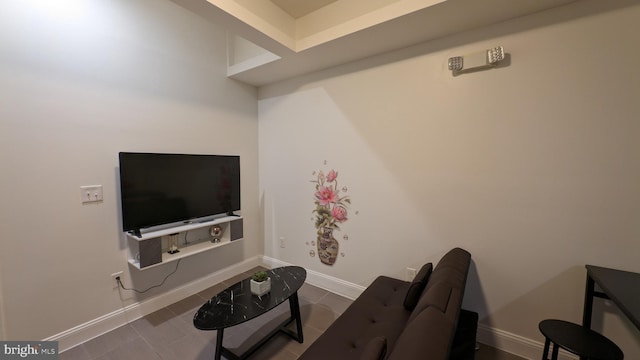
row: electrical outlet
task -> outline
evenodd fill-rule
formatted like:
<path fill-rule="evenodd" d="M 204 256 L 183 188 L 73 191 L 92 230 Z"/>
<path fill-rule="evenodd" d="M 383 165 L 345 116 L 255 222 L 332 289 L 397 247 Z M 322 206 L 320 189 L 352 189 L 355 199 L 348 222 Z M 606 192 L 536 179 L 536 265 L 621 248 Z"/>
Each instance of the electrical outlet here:
<path fill-rule="evenodd" d="M 407 281 L 412 281 L 415 277 L 417 273 L 417 269 L 408 267 L 406 269 L 406 273 Z"/>
<path fill-rule="evenodd" d="M 114 288 L 120 287 L 119 286 L 119 284 L 117 280 L 118 276 L 122 281 L 123 271 L 120 271 L 112 274 L 111 273 L 112 283 Z"/>
<path fill-rule="evenodd" d="M 284 237 L 280 237 L 279 240 L 280 248 L 285 248 L 285 239 Z"/>

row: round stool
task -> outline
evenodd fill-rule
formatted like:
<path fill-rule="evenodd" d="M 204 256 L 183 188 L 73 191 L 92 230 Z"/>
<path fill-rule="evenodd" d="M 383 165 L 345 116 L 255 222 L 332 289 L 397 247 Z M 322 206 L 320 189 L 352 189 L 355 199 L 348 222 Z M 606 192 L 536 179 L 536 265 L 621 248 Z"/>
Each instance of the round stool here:
<path fill-rule="evenodd" d="M 583 358 L 597 360 L 623 360 L 623 353 L 619 347 L 609 339 L 594 331 L 576 324 L 565 321 L 548 319 L 544 320 L 539 323 L 539 329 L 546 338 L 542 360 L 548 360 L 548 353 L 551 341 L 553 343 L 552 360 L 557 360 L 559 347 Z"/>

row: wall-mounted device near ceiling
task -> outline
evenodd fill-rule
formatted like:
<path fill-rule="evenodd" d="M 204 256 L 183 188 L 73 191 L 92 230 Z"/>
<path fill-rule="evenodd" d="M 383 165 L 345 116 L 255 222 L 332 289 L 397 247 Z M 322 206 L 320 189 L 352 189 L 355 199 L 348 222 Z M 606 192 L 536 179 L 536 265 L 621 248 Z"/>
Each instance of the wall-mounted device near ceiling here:
<path fill-rule="evenodd" d="M 454 75 L 457 74 L 467 72 L 474 70 L 479 70 L 495 66 L 499 62 L 505 59 L 505 54 L 503 46 L 493 48 L 463 56 L 452 57 L 448 59 L 448 68 L 452 71 Z"/>

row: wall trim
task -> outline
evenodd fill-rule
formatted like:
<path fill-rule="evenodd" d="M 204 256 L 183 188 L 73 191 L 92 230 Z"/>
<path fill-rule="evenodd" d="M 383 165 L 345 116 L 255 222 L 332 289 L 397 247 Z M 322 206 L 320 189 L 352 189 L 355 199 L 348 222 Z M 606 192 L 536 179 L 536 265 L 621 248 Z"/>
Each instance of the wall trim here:
<path fill-rule="evenodd" d="M 366 288 L 366 287 L 349 282 L 312 270 L 307 270 L 307 277 L 306 282 L 310 284 L 345 297 L 354 301 Z M 263 262 L 267 267 L 271 268 L 294 265 L 271 257 L 263 256 Z"/>
<path fill-rule="evenodd" d="M 265 256 L 255 256 L 179 287 L 140 302 L 134 303 L 47 338 L 43 341 L 58 341 L 60 352 L 64 351 L 108 332 L 210 287 L 212 283 L 218 283 L 238 274 L 249 270 L 257 266 L 263 266 L 270 268 L 293 265 L 281 260 Z M 527 359 L 538 359 L 542 353 L 544 344 L 540 342 L 482 324 L 478 324 L 477 341 L 482 343 Z M 307 277 L 306 282 L 310 284 L 353 300 L 367 288 L 353 283 L 312 270 L 307 270 Z M 576 357 L 561 350 L 559 358 L 563 360 L 576 360 Z"/>
<path fill-rule="evenodd" d="M 478 324 L 477 341 L 482 343 L 527 359 L 539 359 L 542 355 L 544 348 L 544 343 L 537 341 L 499 329 L 494 328 L 483 324 Z M 562 349 L 559 353 L 559 359 L 566 360 L 575 360 L 579 358 L 574 355 L 566 352 Z"/>
<path fill-rule="evenodd" d="M 479 324 L 477 335 L 477 340 L 482 343 L 527 359 L 539 359 L 544 349 L 544 344 L 534 340 L 502 330 Z M 349 282 L 311 270 L 307 270 L 307 283 L 338 294 L 353 300 L 359 296 L 366 288 L 366 287 Z M 263 262 L 266 267 L 274 268 L 275 267 L 293 265 L 291 264 L 271 257 L 263 256 Z M 559 354 L 559 359 L 564 360 L 577 360 L 577 357 L 561 350 Z"/>
<path fill-rule="evenodd" d="M 206 276 L 193 281 L 143 301 L 134 303 L 59 333 L 42 340 L 47 341 L 58 341 L 59 349 L 62 352 L 140 318 L 208 288 L 213 284 L 218 283 L 238 274 L 249 270 L 257 266 L 262 265 L 261 256 L 255 256 Z"/>

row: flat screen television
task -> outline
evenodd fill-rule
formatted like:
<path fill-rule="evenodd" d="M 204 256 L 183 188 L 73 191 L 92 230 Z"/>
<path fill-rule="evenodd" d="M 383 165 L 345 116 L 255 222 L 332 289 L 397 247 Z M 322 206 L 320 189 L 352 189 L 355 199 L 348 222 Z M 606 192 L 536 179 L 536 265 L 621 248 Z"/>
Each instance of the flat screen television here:
<path fill-rule="evenodd" d="M 119 163 L 122 221 L 123 231 L 139 234 L 141 229 L 182 222 L 187 223 L 203 218 L 226 214 L 231 215 L 240 209 L 240 156 L 119 152 Z"/>

